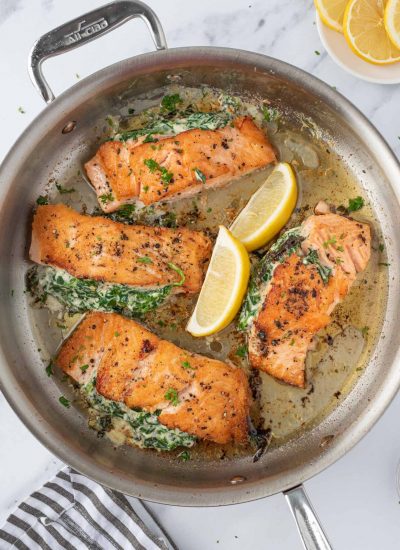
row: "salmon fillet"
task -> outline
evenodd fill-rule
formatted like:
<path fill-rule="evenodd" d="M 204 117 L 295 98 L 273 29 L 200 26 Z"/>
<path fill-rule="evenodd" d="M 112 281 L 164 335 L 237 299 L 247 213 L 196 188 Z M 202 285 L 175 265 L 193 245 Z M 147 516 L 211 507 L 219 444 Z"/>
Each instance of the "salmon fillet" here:
<path fill-rule="evenodd" d="M 101 208 L 106 212 L 114 211 L 123 204 L 138 200 L 147 205 L 160 201 L 171 200 L 196 193 L 203 188 L 221 186 L 236 178 L 267 165 L 275 160 L 275 154 L 264 132 L 248 117 L 235 118 L 232 124 L 216 130 L 195 129 L 186 131 L 172 137 L 158 136 L 158 143 L 144 143 L 143 139 L 123 141 L 109 141 L 102 144 L 94 157 L 85 164 L 86 173 L 98 196 Z"/>
<path fill-rule="evenodd" d="M 168 265 L 172 263 L 181 269 L 185 275 L 183 286 L 178 288 L 186 292 L 198 292 L 201 287 L 207 262 L 211 253 L 211 241 L 201 232 L 184 228 L 174 229 L 123 224 L 101 217 L 83 215 L 62 204 L 38 206 L 33 220 L 30 259 L 37 263 L 51 265 L 65 270 L 76 277 L 140 287 L 151 288 L 178 282 L 181 276 Z"/>
<path fill-rule="evenodd" d="M 242 370 L 218 361 L 186 351 L 167 341 L 161 339 L 136 322 L 113 313 L 89 313 L 62 346 L 55 361 L 56 365 L 80 384 L 86 384 L 96 375 L 96 391 L 108 399 L 124 403 L 130 408 L 139 407 L 150 412 L 160 410 L 159 422 L 171 429 L 177 428 L 199 438 L 222 444 L 232 441 L 245 442 L 247 438 L 247 420 L 249 409 L 249 390 L 246 375 Z M 79 368 L 83 365 L 90 365 L 84 372 Z"/>
<path fill-rule="evenodd" d="M 348 293 L 358 273 L 364 270 L 369 260 L 371 240 L 369 225 L 331 213 L 310 216 L 299 229 L 303 239 L 299 250 L 286 257 L 283 262 L 276 265 L 272 278 L 264 289 L 260 308 L 251 326 L 249 334 L 249 358 L 252 366 L 263 371 L 284 382 L 299 387 L 305 387 L 305 361 L 307 352 L 312 347 L 314 335 L 329 324 L 331 314 L 336 305 L 343 300 Z M 317 251 L 319 265 L 331 275 L 324 283 L 317 264 L 307 260 Z"/>

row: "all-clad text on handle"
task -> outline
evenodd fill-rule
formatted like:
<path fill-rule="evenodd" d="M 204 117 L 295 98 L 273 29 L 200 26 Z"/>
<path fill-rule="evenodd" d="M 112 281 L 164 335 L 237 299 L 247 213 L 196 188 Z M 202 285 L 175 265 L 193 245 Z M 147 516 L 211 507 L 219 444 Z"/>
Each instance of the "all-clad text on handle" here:
<path fill-rule="evenodd" d="M 79 17 L 47 33 L 37 40 L 30 53 L 28 70 L 33 84 L 47 103 L 53 101 L 55 97 L 42 72 L 42 62 L 49 58 L 71 50 L 95 39 L 113 30 L 133 18 L 141 18 L 146 22 L 157 50 L 166 49 L 167 45 L 163 29 L 157 16 L 147 5 L 137 0 L 120 0 L 103 6 Z"/>

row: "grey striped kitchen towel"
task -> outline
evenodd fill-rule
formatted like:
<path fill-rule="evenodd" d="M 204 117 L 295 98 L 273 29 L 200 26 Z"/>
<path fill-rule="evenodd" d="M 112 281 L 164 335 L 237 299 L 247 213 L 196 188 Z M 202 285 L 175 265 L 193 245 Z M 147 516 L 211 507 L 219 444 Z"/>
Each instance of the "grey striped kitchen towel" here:
<path fill-rule="evenodd" d="M 55 478 L 44 485 L 40 490 L 36 491 L 11 514 L 0 532 L 0 549 L 37 550 L 115 550 L 127 550 L 131 549 L 146 550 L 177 550 L 174 545 L 141 501 L 125 496 L 121 493 L 106 488 L 69 468 L 65 468 L 59 472 Z"/>

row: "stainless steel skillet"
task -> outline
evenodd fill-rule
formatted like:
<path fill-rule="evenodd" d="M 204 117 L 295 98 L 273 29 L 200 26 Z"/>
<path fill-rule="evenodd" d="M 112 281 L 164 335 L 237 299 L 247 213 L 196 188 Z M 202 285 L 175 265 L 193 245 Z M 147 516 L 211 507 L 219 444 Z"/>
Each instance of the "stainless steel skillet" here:
<path fill-rule="evenodd" d="M 23 133 L 3 162 L 0 172 L 0 381 L 2 390 L 19 417 L 39 440 L 63 461 L 107 486 L 145 499 L 171 504 L 205 506 L 239 503 L 284 491 L 304 531 L 309 549 L 329 547 L 323 533 L 316 528 L 315 520 L 299 485 L 341 457 L 372 427 L 396 393 L 400 383 L 399 354 L 400 230 L 400 166 L 385 141 L 356 108 L 328 86 L 301 70 L 266 56 L 238 50 L 218 48 L 183 48 L 168 50 L 160 24 L 153 12 L 140 2 L 122 1 L 110 4 L 74 20 L 42 37 L 31 52 L 30 71 L 35 84 L 49 105 Z M 280 447 L 274 448 L 256 464 L 247 456 L 227 462 L 178 463 L 161 456 L 132 449 L 115 450 L 88 430 L 85 418 L 77 412 L 60 408 L 58 401 L 59 390 L 53 380 L 47 378 L 38 348 L 46 348 L 32 324 L 24 291 L 30 219 L 35 200 L 51 177 L 62 177 L 79 167 L 96 145 L 100 127 L 106 115 L 117 110 L 129 98 L 164 85 L 178 77 L 181 84 L 191 86 L 202 84 L 278 99 L 291 112 L 303 113 L 303 120 L 311 120 L 321 131 L 321 140 L 328 139 L 333 152 L 344 158 L 349 168 L 363 185 L 373 205 L 384 236 L 390 262 L 388 300 L 382 332 L 363 375 L 338 407 L 316 425 Z M 140 17 L 147 22 L 159 51 L 134 57 L 106 68 L 83 80 L 55 99 L 41 72 L 41 63 L 47 58 L 83 44 L 111 30 L 132 17 Z"/>

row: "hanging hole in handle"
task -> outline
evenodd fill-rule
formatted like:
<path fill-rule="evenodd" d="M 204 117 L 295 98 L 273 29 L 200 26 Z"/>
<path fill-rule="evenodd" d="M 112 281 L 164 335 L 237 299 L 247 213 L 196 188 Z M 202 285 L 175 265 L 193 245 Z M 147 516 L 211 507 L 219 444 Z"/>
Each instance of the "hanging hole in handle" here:
<path fill-rule="evenodd" d="M 120 26 L 131 19 L 140 18 L 145 21 L 157 50 L 167 49 L 167 45 L 163 29 L 157 15 L 145 4 L 137 0 L 119 0 L 103 6 L 72 20 L 42 36 L 34 45 L 30 53 L 28 71 L 33 84 L 47 103 L 53 101 L 55 97 L 42 72 L 42 64 L 46 59 L 69 51 L 98 38 Z"/>

